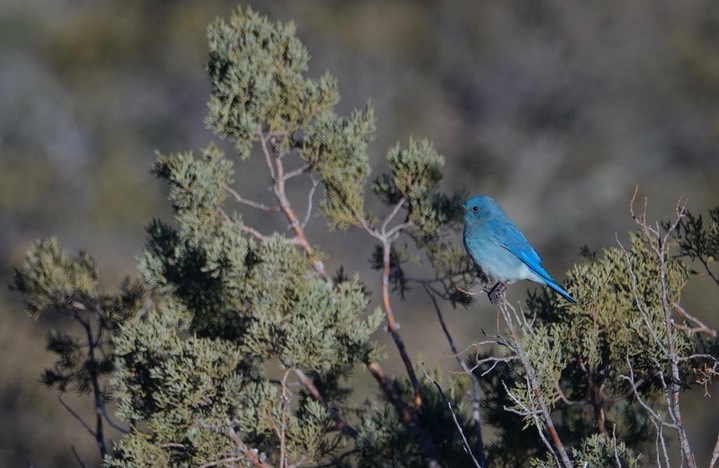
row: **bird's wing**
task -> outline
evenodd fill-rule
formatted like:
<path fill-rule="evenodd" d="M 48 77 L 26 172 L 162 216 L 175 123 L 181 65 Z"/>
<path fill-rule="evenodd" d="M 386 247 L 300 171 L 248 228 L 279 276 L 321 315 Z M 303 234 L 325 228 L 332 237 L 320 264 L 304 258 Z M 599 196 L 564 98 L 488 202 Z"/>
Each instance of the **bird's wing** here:
<path fill-rule="evenodd" d="M 495 220 L 487 223 L 487 229 L 501 245 L 517 257 L 539 276 L 545 280 L 545 284 L 560 294 L 570 302 L 575 304 L 576 300 L 554 280 L 543 268 L 541 259 L 537 253 L 518 229 L 510 221 L 503 221 Z"/>
<path fill-rule="evenodd" d="M 487 229 L 503 247 L 519 258 L 523 262 L 532 270 L 540 276 L 551 281 L 551 278 L 542 266 L 542 260 L 523 235 L 511 222 L 506 222 L 495 220 L 487 223 Z"/>

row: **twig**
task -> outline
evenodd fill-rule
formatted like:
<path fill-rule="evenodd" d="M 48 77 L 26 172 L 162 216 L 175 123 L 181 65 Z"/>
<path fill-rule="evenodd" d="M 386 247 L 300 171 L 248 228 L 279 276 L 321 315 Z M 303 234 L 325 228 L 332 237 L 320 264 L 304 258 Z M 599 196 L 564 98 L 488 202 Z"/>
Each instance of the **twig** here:
<path fill-rule="evenodd" d="M 62 398 L 62 393 L 58 396 L 58 400 L 63 407 L 79 422 L 88 433 L 94 437 L 96 437 L 96 434 L 87 423 L 83 420 L 81 416 L 66 403 L 64 401 Z"/>
<path fill-rule="evenodd" d="M 612 436 L 612 442 L 614 453 L 615 460 L 617 468 L 621 468 L 621 461 L 619 455 L 617 443 L 616 432 L 616 424 L 613 425 Z"/>
<path fill-rule="evenodd" d="M 385 219 L 381 226 L 380 231 L 383 235 L 387 235 L 387 226 L 396 215 L 402 207 L 406 201 L 404 197 L 402 197 Z"/>
<path fill-rule="evenodd" d="M 331 280 L 325 270 L 323 262 L 317 257 L 310 243 L 298 218 L 287 197 L 285 189 L 285 180 L 284 167 L 281 159 L 277 154 L 271 155 L 268 146 L 268 139 L 260 128 L 258 135 L 265 158 L 272 177 L 273 185 L 273 191 L 280 205 L 280 208 L 287 218 L 296 236 L 298 245 L 300 245 L 306 253 L 310 260 L 315 270 L 325 281 L 330 282 Z"/>
<path fill-rule="evenodd" d="M 416 410 L 408 405 L 402 398 L 392 381 L 388 379 L 383 370 L 378 363 L 371 362 L 367 364 L 368 370 L 377 381 L 383 391 L 398 413 L 402 422 L 414 436 L 418 443 L 420 452 L 426 464 L 430 468 L 441 468 L 439 452 L 431 439 L 422 428 Z"/>
<path fill-rule="evenodd" d="M 309 221 L 311 214 L 313 206 L 313 197 L 317 187 L 319 185 L 319 181 L 312 178 L 312 187 L 309 192 L 308 197 L 308 205 L 305 217 L 300 226 L 304 229 Z"/>
<path fill-rule="evenodd" d="M 511 407 L 504 406 L 503 409 L 506 411 L 511 412 L 523 417 L 531 417 L 534 423 L 533 424 L 537 430 L 540 438 L 556 463 L 560 467 L 561 462 L 552 445 L 547 439 L 542 428 L 542 424 L 539 418 L 541 411 L 539 410 L 531 410 L 524 405 L 519 400 L 509 389 L 504 381 L 502 381 L 502 386 L 507 394 L 514 403 L 522 409 L 521 411 Z"/>
<path fill-rule="evenodd" d="M 712 452 L 712 456 L 708 466 L 710 467 L 708 468 L 713 468 L 718 460 L 719 460 L 719 436 L 718 436 L 713 450 Z"/>
<path fill-rule="evenodd" d="M 681 384 L 679 366 L 679 357 L 674 347 L 673 320 L 671 315 L 672 309 L 668 296 L 666 253 L 665 248 L 673 231 L 675 230 L 685 213 L 685 202 L 680 198 L 677 204 L 675 221 L 669 226 L 662 237 L 659 226 L 653 228 L 646 223 L 646 200 L 643 214 L 636 218 L 631 205 L 631 212 L 640 230 L 647 238 L 653 240 L 649 244 L 658 262 L 659 270 L 658 274 L 661 287 L 661 299 L 666 341 L 662 343 L 662 348 L 669 362 L 669 368 L 671 376 L 671 384 L 665 387 L 665 392 L 668 412 L 673 421 L 679 437 L 681 451 L 690 468 L 696 468 L 696 460 L 683 424 L 680 403 Z M 639 298 L 635 293 L 635 303 L 640 304 Z M 657 361 L 657 365 L 661 372 L 661 365 Z"/>
<path fill-rule="evenodd" d="M 317 388 L 311 378 L 309 378 L 302 370 L 294 368 L 294 371 L 301 383 L 308 391 L 316 401 L 326 407 L 328 406 L 326 400 Z M 357 430 L 349 424 L 347 422 L 341 415 L 337 408 L 331 407 L 332 408 L 327 408 L 330 413 L 332 418 L 335 423 L 335 428 L 345 433 L 351 437 L 356 438 L 358 434 Z"/>
<path fill-rule="evenodd" d="M 663 454 L 667 467 L 670 466 L 668 453 L 665 440 L 663 434 L 663 428 L 670 425 L 664 421 L 662 417 L 646 403 L 638 392 L 633 369 L 628 352 L 625 356 L 629 372 L 629 376 L 621 376 L 623 379 L 629 381 L 632 390 L 638 402 L 650 415 L 650 419 L 657 430 L 657 438 L 656 442 L 657 450 L 657 466 L 660 467 L 661 463 L 659 457 L 661 452 Z M 660 451 L 660 446 L 662 450 Z"/>
<path fill-rule="evenodd" d="M 206 468 L 215 466 L 222 465 L 234 462 L 239 462 L 247 459 L 247 457 L 243 455 L 244 456 L 231 457 L 225 458 L 200 465 L 199 468 Z"/>
<path fill-rule="evenodd" d="M 86 468 L 86 466 L 85 464 L 80 457 L 75 448 L 74 445 L 70 447 L 72 448 L 71 449 L 73 454 L 78 463 L 82 468 Z"/>
<path fill-rule="evenodd" d="M 544 424 L 552 439 L 553 445 L 558 453 L 558 458 L 565 468 L 569 468 L 573 466 L 571 461 L 561 440 L 554 425 L 546 400 L 539 387 L 535 372 L 530 360 L 526 353 L 522 348 L 520 339 L 513 324 L 512 315 L 517 315 L 516 309 L 507 302 L 505 293 L 503 291 L 500 296 L 499 304 L 499 309 L 510 332 L 512 338 L 513 348 L 525 370 L 528 386 L 535 396 L 542 415 Z"/>
<path fill-rule="evenodd" d="M 247 199 L 243 197 L 236 191 L 229 186 L 224 184 L 224 189 L 230 193 L 234 197 L 237 202 L 260 210 L 270 212 L 279 212 L 279 207 L 275 206 L 268 206 L 264 204 Z"/>
<path fill-rule="evenodd" d="M 239 452 L 243 455 L 244 459 L 249 460 L 256 468 L 273 468 L 273 465 L 265 462 L 261 459 L 256 449 L 252 449 L 246 446 L 234 429 L 232 421 L 228 418 L 226 418 L 226 426 L 223 431 L 219 431 L 205 423 L 200 421 L 196 421 L 195 424 L 199 427 L 223 433 L 231 440 Z M 210 464 L 206 466 L 214 466 L 219 463 L 214 462 L 209 463 L 215 463 L 215 465 Z"/>
<path fill-rule="evenodd" d="M 696 333 L 698 332 L 707 334 L 713 337 L 717 337 L 717 331 L 709 327 L 700 320 L 687 312 L 681 305 L 675 302 L 673 303 L 674 309 L 680 316 L 689 322 L 693 323 L 695 326 L 691 328 L 687 327 L 689 332 Z M 679 328 L 680 326 L 675 324 L 675 327 Z"/>
<path fill-rule="evenodd" d="M 415 408 L 420 408 L 422 405 L 421 388 L 413 367 L 413 365 L 408 355 L 403 341 L 398 331 L 398 327 L 391 307 L 389 285 L 389 277 L 391 272 L 390 257 L 391 246 L 390 242 L 385 239 L 382 246 L 383 250 L 383 263 L 381 287 L 383 308 L 388 324 L 388 329 L 397 347 L 407 372 L 415 393 L 414 398 Z"/>
<path fill-rule="evenodd" d="M 289 465 L 286 456 L 286 430 L 290 396 L 288 395 L 287 380 L 292 369 L 287 369 L 284 373 L 281 382 L 281 406 L 280 413 L 281 417 L 279 431 L 278 435 L 280 443 L 280 451 L 279 455 L 280 459 L 280 468 L 285 468 Z"/>
<path fill-rule="evenodd" d="M 475 449 L 477 460 L 471 451 L 472 457 L 478 466 L 485 466 L 483 442 L 481 428 L 479 382 L 473 371 L 457 351 L 454 341 L 447 327 L 438 303 L 435 297 L 432 293 L 428 285 L 423 284 L 423 287 L 430 298 L 446 339 L 455 358 L 466 375 L 469 376 L 472 386 L 472 418 L 474 426 L 475 434 L 477 440 Z M 436 387 L 440 386 L 435 382 Z"/>
<path fill-rule="evenodd" d="M 462 439 L 464 449 L 471 458 L 474 464 L 478 468 L 482 468 L 482 466 L 475 457 L 473 452 L 459 422 L 450 402 L 437 381 L 429 375 L 425 369 L 422 370 L 426 378 L 430 380 L 435 386 L 443 400 L 447 406 L 457 429 Z"/>

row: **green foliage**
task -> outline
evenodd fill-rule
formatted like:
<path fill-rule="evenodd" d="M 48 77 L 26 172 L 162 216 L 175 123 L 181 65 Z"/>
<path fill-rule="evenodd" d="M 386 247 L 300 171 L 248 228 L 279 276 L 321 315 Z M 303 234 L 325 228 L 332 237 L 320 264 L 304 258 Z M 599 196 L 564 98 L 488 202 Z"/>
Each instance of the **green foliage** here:
<path fill-rule="evenodd" d="M 665 314 L 667 305 L 678 303 L 682 289 L 689 279 L 690 271 L 684 263 L 669 254 L 657 256 L 655 239 L 641 232 L 630 235 L 630 247 L 625 250 L 621 247 L 605 249 L 600 256 L 591 256 L 593 261 L 575 266 L 569 273 L 569 290 L 578 297 L 578 305 L 572 305 L 547 292 L 530 296 L 525 313 L 526 319 L 534 321 L 533 331 L 523 339 L 522 344 L 533 366 L 540 391 L 545 395 L 563 395 L 553 398 L 554 420 L 563 442 L 574 447 L 573 456 L 578 460 L 586 459 L 591 467 L 616 463 L 614 448 L 596 434 L 613 434 L 624 444 L 618 450 L 623 464 L 636 465 L 636 452 L 654 437 L 655 429 L 646 411 L 637 401 L 629 376 L 633 375 L 637 393 L 643 402 L 660 407 L 664 398 L 662 391 L 671 379 L 668 367 Z M 546 448 L 537 437 L 527 437 L 527 431 L 536 432 L 530 415 L 507 414 L 502 408 L 511 408 L 518 413 L 537 407 L 534 393 L 528 388 L 521 364 L 516 359 L 506 363 L 500 363 L 485 375 L 494 363 L 485 361 L 476 371 L 486 395 L 483 403 L 487 422 L 499 429 L 499 439 L 488 448 L 488 460 L 492 465 L 507 466 L 525 465 L 533 458 L 538 461 L 546 456 Z M 704 344 L 695 334 L 673 333 L 673 347 L 678 356 L 687 356 L 702 351 Z M 679 365 L 684 380 L 692 376 L 692 365 L 687 361 Z"/>
<path fill-rule="evenodd" d="M 616 443 L 616 445 L 598 434 L 595 434 L 586 438 L 579 449 L 572 449 L 572 455 L 577 464 L 581 466 L 599 467 L 606 466 L 621 466 L 631 468 L 635 468 L 639 466 L 640 458 L 630 451 L 623 442 Z"/>
<path fill-rule="evenodd" d="M 446 195 L 438 190 L 445 160 L 428 141 L 410 139 L 406 148 L 398 145 L 387 152 L 388 172 L 376 179 L 371 188 L 390 212 L 383 220 L 366 212 L 365 186 L 370 176 L 368 148 L 376 129 L 371 105 L 344 118 L 333 111 L 339 97 L 334 79 L 328 74 L 316 81 L 306 76 L 309 57 L 290 24 L 274 24 L 249 9 L 238 9 L 228 22 L 219 19 L 209 27 L 210 59 L 208 70 L 212 84 L 207 122 L 218 137 L 231 139 L 242 163 L 257 145 L 267 163 L 268 177 L 280 214 L 290 221 L 291 231 L 264 234 L 244 222 L 233 202 L 258 207 L 232 190 L 235 163 L 212 143 L 200 153 L 158 154 L 153 173 L 167 184 L 175 217 L 172 223 L 155 220 L 147 227 L 147 245 L 138 265 L 143 283 L 125 282 L 115 295 L 98 290 L 97 266 L 86 254 L 71 259 L 54 240 L 37 242 L 28 252 L 25 265 L 16 271 L 13 287 L 24 295 L 27 311 L 33 316 L 55 311 L 81 324 L 81 336 L 55 330 L 47 335 L 48 348 L 59 360 L 41 378 L 48 387 L 94 395 L 99 439 L 108 395 L 102 385 L 110 375 L 119 416 L 130 426 L 110 452 L 98 441 L 106 466 L 301 465 L 329 463 L 335 466 L 419 466 L 438 461 L 448 466 L 471 466 L 469 451 L 481 451 L 478 424 L 473 418 L 465 376 L 447 378 L 443 395 L 433 378 L 417 379 L 392 315 L 388 288 L 405 298 L 418 283 L 441 314 L 436 296 L 467 307 L 473 299 L 464 292 L 481 279 L 452 234 L 461 225 L 464 191 Z M 570 270 L 568 288 L 579 303 L 574 306 L 547 292 L 529 296 L 526 308 L 504 320 L 507 328 L 491 339 L 498 345 L 494 355 L 483 353 L 469 363 L 481 388 L 483 427 L 492 426 L 496 436 L 483 453 L 491 466 L 541 466 L 555 464 L 555 447 L 549 450 L 549 417 L 575 464 L 637 466 L 647 443 L 654 440 L 656 419 L 646 408 L 663 414 L 668 389 L 690 384 L 694 360 L 677 358 L 717 349 L 678 327 L 667 344 L 672 312 L 691 273 L 681 255 L 700 260 L 707 270 L 717 255 L 719 210 L 713 210 L 708 230 L 700 217 L 687 216 L 676 228 L 678 257 L 644 229 L 630 235 L 629 246 L 606 249 L 599 255 L 583 249 L 587 261 Z M 370 312 L 368 291 L 358 276 L 349 277 L 342 267 L 332 280 L 319 260 L 325 255 L 310 242 L 285 190 L 285 183 L 310 171 L 318 176 L 326 197 L 319 207 L 331 228 L 360 227 L 368 236 L 371 267 L 381 272 L 383 309 Z M 409 378 L 390 379 L 378 367 L 379 350 L 373 336 L 383 319 L 383 310 Z M 362 409 L 352 406 L 349 377 L 364 365 L 383 391 Z M 426 259 L 434 277 L 419 280 L 406 272 Z M 284 163 L 292 158 L 297 169 L 287 173 Z M 400 234 L 407 234 L 410 241 L 398 246 Z M 715 375 L 716 366 L 704 368 L 707 376 Z"/>
<path fill-rule="evenodd" d="M 84 252 L 73 259 L 61 248 L 56 238 L 36 242 L 27 253 L 24 265 L 15 271 L 15 278 L 10 288 L 23 293 L 27 312 L 36 319 L 42 314 L 56 313 L 74 320 L 82 327 L 81 339 L 63 330 L 51 330 L 46 336 L 47 350 L 58 356 L 57 360 L 51 369 L 46 369 L 40 381 L 49 388 L 57 389 L 61 394 L 71 390 L 82 394 L 95 393 L 95 398 L 104 402 L 112 399 L 105 391 L 97 387 L 98 381 L 111 374 L 114 369 L 114 357 L 110 343 L 102 338 L 104 332 L 116 332 L 120 324 L 129 319 L 140 309 L 144 290 L 142 285 L 125 280 L 118 294 L 112 295 L 99 290 L 97 268 L 92 258 Z"/>
<path fill-rule="evenodd" d="M 96 265 L 89 255 L 82 253 L 75 259 L 70 258 L 61 248 L 56 238 L 36 242 L 27 253 L 24 266 L 16 271 L 12 287 L 23 294 L 26 309 L 35 319 L 41 314 L 55 308 L 68 309 L 72 307 L 73 300 L 80 298 L 91 298 L 97 295 L 96 289 L 98 280 Z"/>
<path fill-rule="evenodd" d="M 287 149 L 291 144 L 291 131 L 298 128 L 305 128 L 313 118 L 332 109 L 339 99 L 336 82 L 327 74 L 319 80 L 311 80 L 304 76 L 308 68 L 309 54 L 296 37 L 294 24 L 273 24 L 248 8 L 244 10 L 239 8 L 229 21 L 218 20 L 208 28 L 210 55 L 208 70 L 212 84 L 212 95 L 209 102 L 208 124 L 218 136 L 231 138 L 241 156 L 245 158 L 249 156 L 252 144 L 261 130 L 278 135 L 281 147 Z"/>
<path fill-rule="evenodd" d="M 409 429 L 399 421 L 395 409 L 386 405 L 372 408 L 374 412 L 362 420 L 359 437 L 356 442 L 359 453 L 359 466 L 370 467 L 423 466 L 423 458 L 416 445 L 414 437 Z M 423 403 L 425 407 L 420 416 L 421 424 L 426 427 L 431 438 L 437 442 L 441 457 L 446 466 L 472 466 L 473 462 L 463 447 L 461 436 L 443 398 L 432 382 L 425 378 L 421 381 L 422 387 Z M 448 386 L 443 390 L 453 409 L 459 417 L 460 425 L 471 447 L 476 445 L 476 435 L 473 431 L 471 421 L 467 416 L 469 408 L 469 402 L 465 396 L 467 390 L 460 379 L 451 379 Z M 400 391 L 409 399 L 412 394 L 412 388 L 405 382 L 400 384 Z"/>
<path fill-rule="evenodd" d="M 369 103 L 363 112 L 355 111 L 348 120 L 328 112 L 321 114 L 306 128 L 306 137 L 302 143 L 300 154 L 303 158 L 319 175 L 326 189 L 326 200 L 320 205 L 332 228 L 346 229 L 349 225 L 359 225 L 358 216 L 364 216 L 364 185 L 370 172 L 367 144 L 374 139 L 375 124 L 373 111 Z"/>
<path fill-rule="evenodd" d="M 404 149 L 397 145 L 388 151 L 387 158 L 391 172 L 382 176 L 373 184 L 373 190 L 386 204 L 394 204 L 403 199 L 408 203 L 408 220 L 413 223 L 413 232 L 420 244 L 436 241 L 440 236 L 441 231 L 449 225 L 462 219 L 463 215 L 462 206 L 467 195 L 461 190 L 451 197 L 437 192 L 437 186 L 442 177 L 444 159 L 428 140 L 417 141 L 410 139 L 408 147 Z"/>

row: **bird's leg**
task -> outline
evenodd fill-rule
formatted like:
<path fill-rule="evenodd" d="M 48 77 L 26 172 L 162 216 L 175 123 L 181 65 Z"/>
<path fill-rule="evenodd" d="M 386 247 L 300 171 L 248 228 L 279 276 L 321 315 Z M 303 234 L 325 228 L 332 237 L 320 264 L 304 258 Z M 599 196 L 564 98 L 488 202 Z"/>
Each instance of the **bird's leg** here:
<path fill-rule="evenodd" d="M 492 304 L 497 304 L 506 291 L 506 283 L 498 282 L 490 288 L 485 288 L 485 291 L 488 295 L 489 299 Z"/>

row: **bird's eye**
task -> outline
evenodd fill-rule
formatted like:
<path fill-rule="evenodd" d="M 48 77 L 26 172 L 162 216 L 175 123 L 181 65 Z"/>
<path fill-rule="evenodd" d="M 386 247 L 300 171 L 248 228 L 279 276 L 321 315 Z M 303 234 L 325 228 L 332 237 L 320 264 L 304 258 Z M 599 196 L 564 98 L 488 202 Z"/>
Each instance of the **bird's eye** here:
<path fill-rule="evenodd" d="M 472 209 L 473 213 L 474 212 L 480 211 L 479 210 L 478 206 L 473 206 Z"/>

